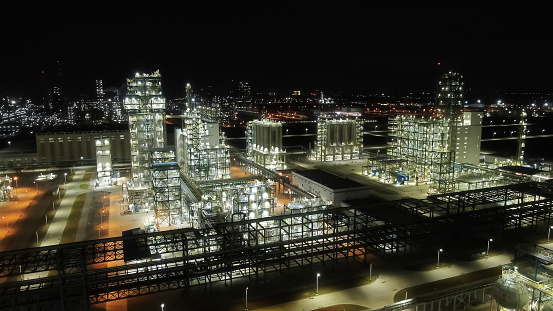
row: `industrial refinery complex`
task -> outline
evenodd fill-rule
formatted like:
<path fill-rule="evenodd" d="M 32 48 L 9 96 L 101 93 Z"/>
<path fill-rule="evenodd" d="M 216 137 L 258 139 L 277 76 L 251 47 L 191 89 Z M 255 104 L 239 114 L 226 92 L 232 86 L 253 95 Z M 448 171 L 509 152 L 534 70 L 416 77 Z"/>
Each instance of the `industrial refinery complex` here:
<path fill-rule="evenodd" d="M 553 208 L 553 187 L 550 163 L 529 161 L 525 148 L 530 137 L 527 108 L 519 107 L 509 138 L 517 144 L 509 158 L 482 153 L 482 149 L 483 137 L 485 110 L 464 106 L 467 87 L 462 73 L 445 70 L 436 82 L 435 102 L 429 113 L 391 113 L 372 124 L 366 113 L 327 112 L 311 117 L 286 111 L 254 111 L 248 83 L 242 83 L 232 107 L 224 107 L 194 97 L 191 84 L 186 86 L 185 108 L 178 114 L 168 113 L 168 103 L 163 92 L 161 71 L 137 74 L 126 79 L 126 92 L 117 113 L 127 119 L 110 127 L 51 127 L 36 134 L 36 152 L 3 155 L 0 194 L 7 221 L 0 222 L 0 228 L 6 227 L 0 258 L 0 310 L 84 310 L 139 296 L 223 284 L 231 288 L 248 280 L 260 288 L 286 275 L 357 263 L 372 267 L 370 258 L 420 258 L 424 253 L 436 253 L 439 267 L 441 250 L 463 241 L 485 239 L 489 248 L 482 257 L 489 256 L 490 241 L 499 246 L 508 234 L 550 233 Z M 404 299 L 380 307 L 389 310 L 457 310 L 475 308 L 548 311 L 553 305 L 552 276 L 553 250 L 536 244 L 517 246 L 511 264 L 503 266 L 495 282 L 471 286 L 439 296 Z M 24 209 L 47 201 L 34 227 L 22 228 Z M 372 147 L 367 143 L 372 134 L 385 140 L 385 146 Z M 237 123 L 242 134 L 226 137 Z M 328 106 L 331 99 L 320 96 L 320 103 Z M 316 292 L 318 296 L 320 274 L 316 274 Z"/>

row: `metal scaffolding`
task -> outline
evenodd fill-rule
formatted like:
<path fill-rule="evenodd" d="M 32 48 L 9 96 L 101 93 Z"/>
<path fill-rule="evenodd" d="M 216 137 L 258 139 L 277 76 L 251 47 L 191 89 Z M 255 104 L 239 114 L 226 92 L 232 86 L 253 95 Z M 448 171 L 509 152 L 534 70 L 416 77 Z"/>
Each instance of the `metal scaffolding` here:
<path fill-rule="evenodd" d="M 161 148 L 165 147 L 166 136 L 165 129 L 165 113 L 166 107 L 165 98 L 162 94 L 161 87 L 161 74 L 157 71 L 152 74 L 136 74 L 135 77 L 127 79 L 127 94 L 124 100 L 124 106 L 129 116 L 129 128 L 131 135 L 130 141 L 131 147 L 131 163 L 132 167 L 131 171 L 132 177 L 128 187 L 129 191 L 134 194 L 128 198 L 132 203 L 140 205 L 152 203 L 147 199 L 152 197 L 151 189 L 152 185 L 151 148 Z"/>
<path fill-rule="evenodd" d="M 182 224 L 183 220 L 182 218 L 183 214 L 182 210 L 181 193 L 180 169 L 176 161 L 176 156 L 174 150 L 169 148 L 154 148 L 151 155 L 152 163 L 152 181 L 154 197 L 154 205 L 155 223 L 158 228 L 164 225 Z"/>
<path fill-rule="evenodd" d="M 249 277 L 262 284 L 271 278 L 300 269 L 308 269 L 320 264 L 333 265 L 346 264 L 354 260 L 366 260 L 369 253 L 374 252 L 395 255 L 409 254 L 418 248 L 422 253 L 463 236 L 485 232 L 490 233 L 500 241 L 504 230 L 536 230 L 539 226 L 550 225 L 553 208 L 553 186 L 545 183 L 526 183 L 492 188 L 431 196 L 423 200 L 411 199 L 339 208 L 329 206 L 318 209 L 291 211 L 271 217 L 239 220 L 215 224 L 211 227 L 199 229 L 190 228 L 19 250 L 0 252 L 0 308 L 33 308 L 37 305 L 47 305 L 59 310 L 73 301 L 86 305 L 176 289 L 221 282 L 231 286 L 236 278 Z M 125 264 L 109 267 L 97 264 L 125 260 Z M 22 280 L 25 275 L 43 271 L 42 277 Z"/>
<path fill-rule="evenodd" d="M 201 202 L 191 206 L 191 208 L 197 216 L 197 220 L 200 228 L 210 228 L 217 224 L 240 220 L 261 218 L 268 217 L 274 214 L 275 203 L 274 192 L 275 185 L 271 180 L 261 181 L 256 179 L 244 178 L 242 179 L 230 181 L 226 180 L 221 180 L 201 183 L 199 186 L 203 194 Z"/>
<path fill-rule="evenodd" d="M 392 158 L 405 160 L 400 170 L 413 177 L 420 182 L 431 182 L 431 191 L 435 193 L 443 193 L 452 191 L 454 188 L 453 177 L 453 165 L 454 153 L 452 147 L 453 134 L 455 131 L 451 126 L 450 120 L 446 118 L 419 118 L 411 116 L 395 116 L 389 120 L 389 130 L 388 134 L 389 142 L 389 150 Z M 390 174 L 394 172 L 386 172 Z"/>
<path fill-rule="evenodd" d="M 202 121 L 198 112 L 192 112 L 188 111 L 183 118 L 183 128 L 176 131 L 177 143 L 177 153 L 178 163 L 187 177 L 195 182 L 230 178 L 230 155 L 229 146 L 224 143 L 224 140 L 219 130 L 219 124 Z"/>

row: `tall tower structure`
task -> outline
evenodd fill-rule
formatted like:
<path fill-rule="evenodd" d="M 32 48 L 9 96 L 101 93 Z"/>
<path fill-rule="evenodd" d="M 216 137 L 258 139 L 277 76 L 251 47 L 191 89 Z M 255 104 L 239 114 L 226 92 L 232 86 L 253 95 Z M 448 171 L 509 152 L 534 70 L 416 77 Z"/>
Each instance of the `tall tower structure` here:
<path fill-rule="evenodd" d="M 153 148 L 164 148 L 166 139 L 165 122 L 166 100 L 162 93 L 161 84 L 161 74 L 157 71 L 151 74 L 137 74 L 132 78 L 127 78 L 127 93 L 124 99 L 124 108 L 128 114 L 131 143 L 132 186 L 142 188 L 151 188 L 152 176 L 151 166 L 152 164 L 151 156 Z"/>
<path fill-rule="evenodd" d="M 111 148 L 109 135 L 100 134 L 95 140 L 95 146 L 97 165 L 97 172 L 99 181 L 103 184 L 110 184 L 111 181 L 112 167 Z"/>
<path fill-rule="evenodd" d="M 55 115 L 64 120 L 67 116 L 67 112 L 68 108 L 66 100 L 66 92 L 64 83 L 63 70 L 62 64 L 60 60 L 56 61 L 57 77 L 56 77 L 52 92 L 52 100 L 51 105 Z"/>
<path fill-rule="evenodd" d="M 479 159 L 483 114 L 479 112 L 462 112 L 462 101 L 464 97 L 464 79 L 461 73 L 450 71 L 442 73 L 437 82 L 436 99 L 437 112 L 435 117 L 423 118 L 408 116 L 396 116 L 389 119 L 388 134 L 390 147 L 389 152 L 393 158 L 401 160 L 400 171 L 414 177 L 417 181 L 430 182 L 430 193 L 446 193 L 454 190 L 454 167 L 453 162 L 468 163 L 478 165 Z M 374 167 L 371 169 L 380 169 L 380 167 Z M 388 174 L 395 173 L 387 170 Z"/>
<path fill-rule="evenodd" d="M 522 166 L 524 163 L 524 155 L 525 143 L 527 131 L 527 114 L 524 108 L 521 111 L 520 118 L 518 134 L 518 139 L 516 159 L 516 164 Z"/>
<path fill-rule="evenodd" d="M 186 106 L 184 110 L 184 111 L 188 110 L 193 111 L 195 110 L 195 107 L 192 106 L 192 89 L 190 84 L 188 83 L 187 82 L 186 89 Z"/>
<path fill-rule="evenodd" d="M 436 107 L 439 113 L 447 117 L 455 117 L 459 115 L 462 107 L 462 101 L 464 97 L 464 79 L 462 74 L 454 71 L 449 71 L 443 73 L 438 79 L 437 83 L 436 98 Z"/>
<path fill-rule="evenodd" d="M 96 108 L 100 109 L 102 112 L 102 119 L 106 119 L 106 117 L 108 114 L 108 108 L 104 99 L 104 94 L 105 96 L 103 85 L 103 81 L 101 80 L 96 80 L 96 96 L 97 104 Z"/>
<path fill-rule="evenodd" d="M 250 85 L 246 82 L 239 82 L 238 87 L 238 91 L 236 103 L 238 109 L 247 110 L 251 110 L 252 108 L 251 90 Z"/>

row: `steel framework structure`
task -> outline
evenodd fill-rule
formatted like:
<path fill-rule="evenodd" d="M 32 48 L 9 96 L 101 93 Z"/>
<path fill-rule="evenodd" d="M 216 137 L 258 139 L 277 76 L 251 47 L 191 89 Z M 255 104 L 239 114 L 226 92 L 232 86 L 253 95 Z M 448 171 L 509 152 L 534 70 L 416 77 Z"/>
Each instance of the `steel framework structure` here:
<path fill-rule="evenodd" d="M 181 193 L 180 170 L 176 160 L 176 156 L 174 150 L 169 148 L 156 148 L 151 150 L 152 168 L 152 187 L 154 195 L 154 209 L 156 226 L 176 224 L 176 220 L 182 223 L 182 208 Z"/>
<path fill-rule="evenodd" d="M 527 227 L 535 231 L 539 223 L 550 224 L 553 201 L 553 186 L 545 183 L 526 183 L 485 189 L 431 196 L 423 200 L 410 199 L 358 206 L 289 212 L 278 216 L 216 224 L 212 228 L 200 229 L 191 228 L 12 251 L 0 253 L 0 278 L 5 278 L 0 285 L 0 308 L 27 307 L 41 303 L 60 310 L 71 301 L 80 301 L 82 306 L 157 292 L 215 282 L 224 282 L 231 285 L 234 279 L 246 276 L 263 283 L 274 273 L 297 268 L 305 269 L 317 264 L 346 264 L 356 258 L 364 260 L 370 251 L 396 255 L 409 254 L 417 248 L 434 247 L 440 238 L 485 231 L 495 231 L 499 235 L 506 229 Z M 40 272 L 43 276 L 33 279 L 21 280 L 26 274 Z M 96 264 L 117 261 L 119 266 L 103 268 Z M 136 256 L 157 259 L 143 262 L 134 261 Z"/>
<path fill-rule="evenodd" d="M 196 182 L 218 179 L 226 179 L 230 178 L 230 151 L 229 146 L 223 143 L 223 140 L 219 131 L 214 131 L 217 133 L 216 137 L 209 137 L 214 134 L 207 131 L 208 123 L 204 122 L 197 111 L 192 112 L 188 111 L 184 116 L 182 126 L 182 130 L 177 130 L 177 147 L 178 163 L 181 167 L 184 173 L 192 180 Z"/>
<path fill-rule="evenodd" d="M 406 160 L 402 168 L 407 173 L 422 181 L 431 181 L 431 190 L 436 193 L 444 193 L 453 190 L 453 164 L 454 154 L 452 146 L 453 136 L 456 131 L 452 127 L 451 122 L 446 118 L 416 118 L 412 116 L 395 116 L 389 120 L 389 130 L 388 134 L 390 146 L 390 153 L 392 158 Z"/>
<path fill-rule="evenodd" d="M 157 71 L 152 74 L 137 74 L 135 77 L 127 79 L 127 94 L 124 101 L 124 106 L 129 114 L 129 127 L 131 134 L 131 157 L 133 182 L 139 187 L 143 181 L 147 185 L 151 180 L 151 161 L 150 156 L 151 148 L 161 148 L 165 147 L 165 108 L 166 110 L 165 98 L 162 94 L 161 87 L 161 74 Z"/>

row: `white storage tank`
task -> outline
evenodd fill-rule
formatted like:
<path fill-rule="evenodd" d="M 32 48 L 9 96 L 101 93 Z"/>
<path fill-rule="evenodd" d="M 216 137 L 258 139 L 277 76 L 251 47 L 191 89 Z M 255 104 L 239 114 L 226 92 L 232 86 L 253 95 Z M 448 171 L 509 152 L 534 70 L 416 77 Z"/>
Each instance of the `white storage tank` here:
<path fill-rule="evenodd" d="M 497 303 L 504 308 L 511 310 L 516 310 L 524 308 L 529 303 L 529 292 L 527 286 L 517 277 L 518 273 L 510 269 L 510 267 L 504 267 L 504 272 L 492 286 L 492 296 Z"/>

